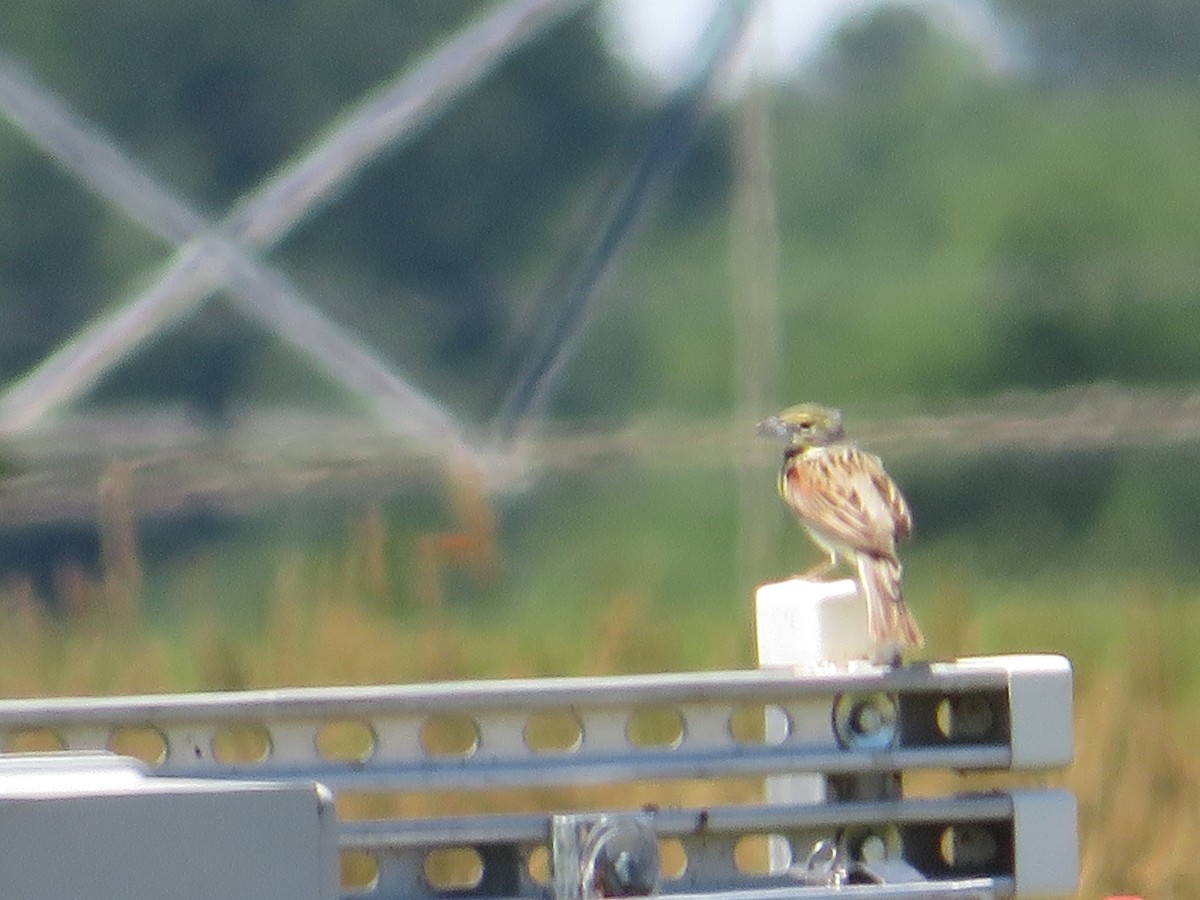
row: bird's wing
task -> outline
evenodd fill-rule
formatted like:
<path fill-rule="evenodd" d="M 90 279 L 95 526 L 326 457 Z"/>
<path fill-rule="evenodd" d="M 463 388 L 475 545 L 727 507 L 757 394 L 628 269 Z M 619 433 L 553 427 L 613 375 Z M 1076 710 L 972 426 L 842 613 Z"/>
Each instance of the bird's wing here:
<path fill-rule="evenodd" d="M 789 462 L 781 485 L 787 501 L 804 523 L 854 550 L 878 556 L 894 556 L 896 537 L 905 535 L 911 527 L 911 514 L 897 487 L 887 474 L 878 458 L 851 445 L 815 449 L 793 457 Z"/>
<path fill-rule="evenodd" d="M 913 523 L 911 509 L 896 483 L 884 469 L 881 460 L 874 455 L 860 451 L 861 455 L 872 461 L 874 468 L 873 480 L 877 489 L 886 500 L 891 510 L 895 526 L 895 536 L 897 540 L 909 537 L 912 533 Z"/>

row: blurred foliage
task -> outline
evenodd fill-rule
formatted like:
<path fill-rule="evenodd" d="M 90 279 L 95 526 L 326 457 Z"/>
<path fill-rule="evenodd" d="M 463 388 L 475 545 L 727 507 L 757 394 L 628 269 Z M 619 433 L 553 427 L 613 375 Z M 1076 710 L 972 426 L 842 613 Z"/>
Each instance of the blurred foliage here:
<path fill-rule="evenodd" d="M 804 78 L 772 91 L 773 191 L 780 245 L 781 403 L 809 397 L 846 406 L 849 421 L 928 411 L 1014 390 L 1050 390 L 1102 380 L 1149 386 L 1194 385 L 1200 351 L 1200 144 L 1200 94 L 1181 44 L 1198 37 L 1197 15 L 1182 0 L 1075 2 L 1004 1 L 997 8 L 1014 26 L 1024 68 L 998 76 L 961 41 L 911 7 L 884 7 L 845 24 Z M 524 340 L 545 312 L 534 299 L 564 249 L 592 224 L 587 218 L 653 114 L 631 78 L 608 57 L 594 21 L 584 15 L 521 51 L 411 144 L 367 167 L 332 206 L 313 216 L 269 255 L 326 309 L 469 421 L 486 422 Z M 484 5 L 357 2 L 333 16 L 316 0 L 190 6 L 129 0 L 94 8 L 66 0 L 10 0 L 0 12 L 2 45 L 135 156 L 214 215 L 322 133 L 344 108 L 471 18 Z M 605 281 L 601 307 L 554 397 L 550 412 L 562 424 L 614 425 L 636 415 L 723 419 L 735 406 L 728 222 L 737 104 L 716 107 L 617 274 Z M 1034 543 L 1073 554 L 1082 540 L 1102 553 L 1125 544 L 1185 566 L 1198 524 L 1180 484 L 1191 484 L 1194 459 L 1181 449 L 1144 466 L 1138 455 L 1098 450 L 1091 454 L 983 455 L 966 460 L 898 461 L 923 535 L 949 539 L 961 532 L 1004 548 L 997 560 L 1022 560 Z M 0 126 L 0 206 L 0 370 L 13 377 L 70 332 L 152 277 L 165 249 L 92 197 L 6 126 Z M 99 399 L 187 397 L 210 422 L 223 423 L 232 397 L 340 403 L 340 395 L 266 335 L 220 306 L 209 308 L 110 376 Z M 733 541 L 733 526 L 691 532 L 688 510 L 702 493 L 682 485 L 625 502 L 601 491 L 579 521 L 616 533 L 593 539 L 611 558 L 639 557 L 636 533 L 622 533 L 621 516 L 655 522 L 651 500 L 665 517 L 654 536 L 678 528 L 696 541 L 674 545 L 683 558 L 715 561 L 707 577 L 735 565 L 727 555 L 704 553 L 718 532 Z M 542 535 L 554 552 L 565 552 L 567 529 Z"/>
<path fill-rule="evenodd" d="M 781 403 L 810 398 L 846 406 L 848 423 L 951 407 L 1012 390 L 1051 390 L 1096 381 L 1194 389 L 1200 357 L 1200 55 L 1200 7 L 1186 0 L 996 0 L 1020 40 L 1025 69 L 998 77 L 956 39 L 912 9 L 884 7 L 845 26 L 803 80 L 772 92 L 773 196 L 780 237 Z M 738 559 L 742 509 L 732 467 L 683 470 L 668 457 L 643 470 L 606 465 L 545 477 L 522 494 L 496 499 L 496 515 L 465 542 L 448 485 L 404 484 L 370 511 L 298 501 L 233 522 L 204 511 L 185 521 L 137 522 L 137 540 L 115 541 L 89 524 L 0 536 L 0 612 L 5 696 L 746 666 L 753 660 Z M 912 502 L 918 529 L 905 556 L 909 597 L 929 628 L 932 655 L 1031 650 L 1071 653 L 1080 675 L 1080 759 L 1069 777 L 1083 803 L 1085 884 L 1092 895 L 1139 888 L 1147 895 L 1196 895 L 1196 854 L 1164 858 L 1195 834 L 1195 767 L 1178 723 L 1194 720 L 1200 675 L 1192 645 L 1200 564 L 1200 466 L 1193 446 L 897 456 L 887 460 Z M 520 52 L 411 144 L 370 165 L 338 198 L 267 255 L 326 310 L 471 421 L 486 420 L 516 349 L 544 311 L 532 300 L 652 115 L 636 86 L 607 56 L 593 21 L 583 16 Z M 344 109 L 482 10 L 484 2 L 266 0 L 185 5 L 169 0 L 6 0 L 0 7 L 0 45 L 157 175 L 213 217 L 324 132 Z M 551 405 L 560 424 L 615 425 L 635 416 L 723 420 L 736 408 L 729 222 L 736 106 L 715 109 L 616 276 Z M 14 378 L 74 330 L 149 282 L 168 249 L 92 196 L 0 121 L 0 378 Z M 344 398 L 269 337 L 223 306 L 211 306 L 111 375 L 99 400 L 189 398 L 200 414 L 221 425 L 237 397 L 330 403 Z M 816 555 L 773 495 L 775 448 L 762 447 L 755 505 L 771 519 L 771 579 L 803 569 Z M 68 616 L 46 615 L 48 597 Z"/>
<path fill-rule="evenodd" d="M 606 567 L 617 547 L 576 544 L 561 556 L 570 596 L 587 600 L 564 610 L 563 584 L 554 581 L 522 586 L 523 607 L 501 613 L 484 603 L 421 611 L 407 601 L 402 575 L 410 561 L 407 511 L 399 529 L 377 510 L 336 530 L 321 553 L 301 552 L 290 540 L 273 547 L 260 543 L 252 575 L 263 598 L 253 619 L 234 607 L 229 587 L 241 573 L 196 558 L 180 588 L 188 602 L 164 617 L 113 595 L 108 572 L 71 580 L 72 618 L 49 616 L 22 581 L 0 583 L 0 698 L 262 688 L 736 668 L 753 665 L 751 618 L 732 614 L 727 597 L 703 586 L 685 602 L 667 606 L 657 598 L 660 587 Z M 1075 763 L 1065 770 L 1052 772 L 914 772 L 905 774 L 906 797 L 1058 785 L 1074 792 L 1080 806 L 1081 898 L 1123 894 L 1187 899 L 1200 891 L 1200 857 L 1190 851 L 1200 836 L 1200 763 L 1190 744 L 1200 705 L 1200 659 L 1193 649 L 1200 616 L 1196 581 L 1172 586 L 1144 571 L 1115 577 L 1105 571 L 981 576 L 969 562 L 919 554 L 911 568 L 910 591 L 927 627 L 930 656 L 1051 651 L 1071 657 L 1075 682 Z M 653 804 L 688 807 L 760 802 L 762 784 L 752 779 L 690 781 L 479 791 L 340 792 L 336 812 L 344 819 L 635 808 Z M 154 766 L 161 762 L 163 739 L 149 728 L 106 733 L 77 736 L 118 747 Z M 62 749 L 61 736 L 47 728 L 0 732 L 0 752 Z M 544 525 L 559 528 L 578 498 L 561 483 Z M 639 550 L 656 564 L 670 563 L 673 529 L 664 517 L 653 524 L 666 553 Z M 649 489 L 654 502 L 664 486 L 639 479 L 627 496 Z M 355 736 L 342 725 L 335 732 L 344 740 Z"/>
<path fill-rule="evenodd" d="M 637 112 L 623 75 L 608 59 L 587 17 L 576 16 L 551 35 L 515 53 L 487 80 L 463 97 L 416 142 L 375 162 L 349 184 L 334 206 L 302 224 L 277 255 L 343 321 L 372 335 L 385 355 L 413 355 L 451 371 L 479 357 L 495 357 L 509 332 L 510 300 L 505 284 L 551 236 L 556 213 L 584 176 L 604 160 Z M 114 137 L 123 149 L 214 217 L 327 130 L 347 106 L 421 57 L 492 4 L 477 2 L 446 4 L 357 0 L 334 11 L 320 0 L 195 5 L 124 0 L 100 6 L 57 0 L 48 3 L 13 0 L 0 11 L 2 48 L 22 60 L 78 112 Z M 154 242 L 122 237 L 115 243 L 107 232 L 131 230 L 8 128 L 0 132 L 0 164 L 9 176 L 0 186 L 7 228 L 0 235 L 0 297 L 2 374 L 12 377 L 127 290 L 141 287 L 163 251 Z M 175 389 L 207 408 L 221 405 L 233 390 L 251 388 L 251 358 L 263 345 L 240 337 L 246 325 L 229 317 L 211 316 L 186 334 L 166 358 L 136 359 L 114 393 L 119 397 Z M 177 353 L 229 363 L 232 375 L 202 361 L 196 373 L 180 374 Z"/>
<path fill-rule="evenodd" d="M 775 184 L 782 248 L 781 297 L 788 365 L 783 393 L 883 405 L 889 395 L 932 400 L 1108 379 L 1149 384 L 1192 377 L 1200 264 L 1191 245 L 1200 217 L 1194 134 L 1200 133 L 1200 94 L 1147 61 L 1137 82 L 1049 88 L 1037 77 L 1050 63 L 1036 56 L 1025 74 L 994 78 L 967 47 L 909 7 L 884 7 L 843 27 L 806 78 L 774 96 Z M 629 78 L 606 56 L 594 22 L 580 16 L 514 56 L 410 145 L 368 166 L 332 207 L 311 217 L 271 255 L 334 316 L 469 417 L 486 419 L 540 310 L 529 301 L 573 236 L 586 232 L 597 189 L 623 164 L 648 115 Z M 131 153 L 214 215 L 309 143 L 350 103 L 468 21 L 484 5 L 356 2 L 353 13 L 331 17 L 317 0 L 188 7 L 128 0 L 102 8 L 13 0 L 0 14 L 5 46 Z M 600 420 L 659 408 L 706 416 L 731 408 L 732 360 L 724 209 L 729 197 L 733 107 L 713 114 L 620 278 L 609 282 L 605 308 L 556 397 L 559 416 Z M 0 227 L 0 365 L 11 378 L 73 330 L 149 278 L 164 249 L 95 200 L 10 130 L 0 130 L 0 163 L 15 176 L 0 183 L 0 202 L 9 213 Z M 210 310 L 108 379 L 100 399 L 185 395 L 216 422 L 233 396 L 337 396 L 284 361 L 274 342 L 232 313 Z M 1191 27 L 1185 3 L 1048 4 L 1011 0 L 1002 6 L 1035 41 L 1070 21 L 1077 45 L 1116 59 L 1125 45 L 1117 36 L 1088 44 L 1087 28 L 1126 14 L 1154 29 Z"/>
<path fill-rule="evenodd" d="M 1053 77 L 1072 79 L 1178 78 L 1194 81 L 1200 74 L 1200 61 L 1194 52 L 1200 33 L 1200 7 L 1188 0 L 1148 0 L 1134 3 L 1127 0 L 997 0 L 996 6 L 1028 28 L 1042 68 Z"/>

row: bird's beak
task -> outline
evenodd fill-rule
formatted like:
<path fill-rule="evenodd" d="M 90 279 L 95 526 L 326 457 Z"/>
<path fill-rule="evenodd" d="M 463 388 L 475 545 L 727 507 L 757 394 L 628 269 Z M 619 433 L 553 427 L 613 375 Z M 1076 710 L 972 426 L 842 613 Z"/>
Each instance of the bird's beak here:
<path fill-rule="evenodd" d="M 783 437 L 788 435 L 790 431 L 778 415 L 773 415 L 759 422 L 756 427 L 756 432 L 759 436 L 768 437 Z"/>

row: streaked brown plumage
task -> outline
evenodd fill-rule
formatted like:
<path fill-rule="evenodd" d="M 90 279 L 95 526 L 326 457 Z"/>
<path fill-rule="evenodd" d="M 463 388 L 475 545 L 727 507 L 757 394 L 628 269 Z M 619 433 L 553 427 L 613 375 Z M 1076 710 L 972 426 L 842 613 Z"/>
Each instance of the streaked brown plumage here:
<path fill-rule="evenodd" d="M 867 607 L 868 627 L 872 641 L 885 657 L 924 643 L 919 627 L 903 599 L 902 570 L 895 544 L 912 533 L 912 515 L 907 503 L 878 457 L 862 450 L 845 438 L 840 411 L 813 404 L 800 404 L 760 422 L 759 433 L 789 438 L 778 482 L 779 493 L 829 559 L 806 574 L 824 573 L 842 561 L 855 567 Z"/>

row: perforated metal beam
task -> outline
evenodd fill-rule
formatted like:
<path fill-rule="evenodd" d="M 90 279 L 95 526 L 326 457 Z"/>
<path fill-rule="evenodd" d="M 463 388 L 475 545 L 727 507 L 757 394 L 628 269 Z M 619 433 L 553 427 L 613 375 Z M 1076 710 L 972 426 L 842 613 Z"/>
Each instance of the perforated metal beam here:
<path fill-rule="evenodd" d="M 481 788 L 740 776 L 771 773 L 887 773 L 916 768 L 1034 768 L 1063 765 L 1071 759 L 1071 670 L 1061 656 L 983 658 L 894 669 L 868 666 L 812 671 L 770 670 L 613 677 L 464 682 L 405 686 L 302 689 L 211 694 L 0 701 L 0 740 L 9 749 L 36 743 L 76 750 L 137 748 L 158 774 L 213 779 L 312 779 L 332 787 L 387 791 Z M 987 897 L 1068 896 L 1078 875 L 1075 799 L 1061 790 L 932 799 L 842 799 L 822 803 L 649 810 L 633 813 L 659 842 L 671 842 L 684 863 L 661 875 L 657 890 L 677 900 L 776 900 L 827 897 Z M 581 827 L 606 813 L 577 812 L 340 823 L 339 846 L 368 857 L 378 873 L 370 892 L 378 900 L 444 900 L 448 896 L 524 900 L 553 894 L 545 863 L 563 852 L 550 835 Z M 469 885 L 438 885 L 430 861 L 441 851 L 473 853 L 480 877 Z M 784 863 L 765 872 L 744 871 L 738 844 L 750 836 L 786 850 Z M 814 882 L 808 855 L 835 846 L 838 879 Z M 779 733 L 762 727 L 768 711 L 788 726 Z M 856 884 L 855 878 L 882 878 L 883 884 Z"/>
<path fill-rule="evenodd" d="M 1073 832 L 1056 826 L 1074 813 L 1074 799 L 1064 791 L 1037 792 L 1046 832 L 1025 835 L 1043 844 L 1051 859 L 1041 869 L 1042 883 L 1034 883 L 1021 867 L 1024 845 L 1018 831 L 1029 792 L 893 801 L 781 807 L 774 805 L 661 810 L 638 814 L 650 822 L 660 841 L 675 842 L 673 869 L 664 873 L 656 892 L 679 900 L 685 897 L 727 900 L 771 900 L 834 896 L 910 897 L 1011 897 L 1024 881 L 1039 896 L 1048 884 L 1047 873 L 1068 884 L 1075 866 Z M 476 853 L 480 863 L 480 882 L 471 889 L 476 897 L 543 898 L 549 886 L 545 864 L 553 817 L 534 814 L 407 821 L 348 822 L 342 825 L 340 846 L 369 854 L 379 867 L 377 897 L 436 900 L 447 892 L 429 885 L 426 864 L 440 852 Z M 834 844 L 851 869 L 881 870 L 890 865 L 912 874 L 910 883 L 866 886 L 844 883 L 830 894 L 830 886 L 805 883 L 802 862 L 820 841 Z M 765 837 L 786 842 L 795 863 L 788 871 L 775 874 L 744 870 L 738 847 L 744 839 Z"/>
<path fill-rule="evenodd" d="M 867 667 L 851 672 L 744 671 L 640 676 L 484 681 L 405 686 L 301 689 L 214 694 L 0 701 L 0 739 L 6 746 L 31 729 L 71 750 L 121 749 L 121 739 L 133 732 L 160 752 L 144 754 L 160 774 L 202 777 L 311 778 L 338 788 L 467 788 L 741 776 L 800 771 L 829 774 L 938 768 L 967 770 L 1066 765 L 1071 755 L 1071 676 L 1066 659 L 1050 656 L 1001 658 L 891 669 Z M 734 723 L 765 708 L 780 710 L 790 725 L 776 743 L 739 733 Z M 549 713 L 567 733 L 550 747 L 540 746 L 530 728 Z M 361 746 L 346 752 L 327 750 L 329 729 L 359 730 Z"/>

